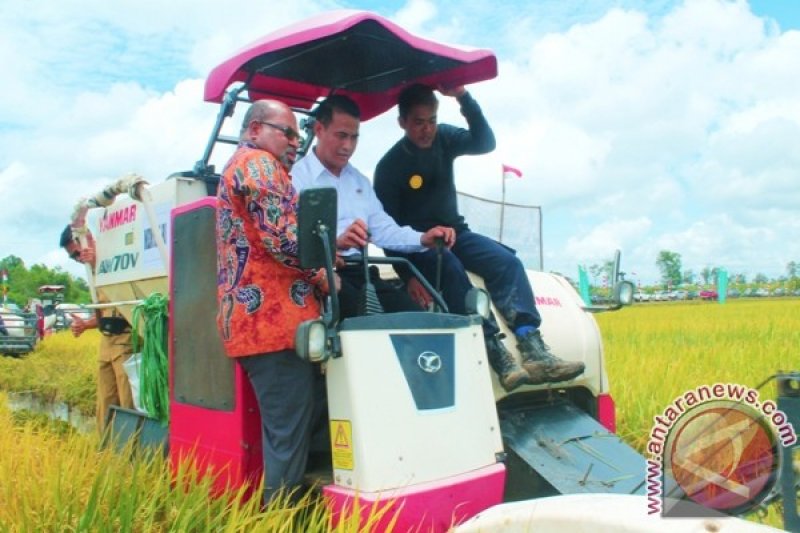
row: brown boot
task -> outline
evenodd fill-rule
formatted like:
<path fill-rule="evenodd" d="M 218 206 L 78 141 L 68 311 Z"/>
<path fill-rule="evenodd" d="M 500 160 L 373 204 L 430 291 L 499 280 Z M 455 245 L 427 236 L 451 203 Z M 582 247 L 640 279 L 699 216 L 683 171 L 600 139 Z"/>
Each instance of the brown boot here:
<path fill-rule="evenodd" d="M 485 340 L 489 363 L 497 375 L 500 383 L 506 392 L 510 392 L 522 385 L 531 383 L 528 372 L 520 366 L 503 344 L 496 336 Z"/>
<path fill-rule="evenodd" d="M 548 346 L 544 343 L 538 330 L 534 330 L 519 338 L 518 348 L 522 356 L 523 361 L 522 366 L 528 373 L 532 384 L 553 383 L 571 380 L 583 373 L 586 367 L 583 362 L 566 361 L 553 355 L 549 350 Z"/>

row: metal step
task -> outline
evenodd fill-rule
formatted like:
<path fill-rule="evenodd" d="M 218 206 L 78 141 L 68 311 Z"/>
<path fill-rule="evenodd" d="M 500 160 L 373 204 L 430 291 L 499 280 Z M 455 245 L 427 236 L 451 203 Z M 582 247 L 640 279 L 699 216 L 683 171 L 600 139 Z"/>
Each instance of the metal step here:
<path fill-rule="evenodd" d="M 644 494 L 645 459 L 617 436 L 609 432 L 593 418 L 569 402 L 502 409 L 499 412 L 501 429 L 507 454 L 507 466 L 506 501 L 513 501 L 536 497 L 560 494 L 591 493 Z"/>

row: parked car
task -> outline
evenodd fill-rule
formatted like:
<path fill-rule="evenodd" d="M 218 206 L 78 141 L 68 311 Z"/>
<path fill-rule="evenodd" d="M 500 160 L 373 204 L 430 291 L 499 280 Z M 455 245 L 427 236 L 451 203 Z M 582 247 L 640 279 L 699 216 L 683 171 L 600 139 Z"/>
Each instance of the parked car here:
<path fill-rule="evenodd" d="M 704 300 L 713 300 L 718 298 L 718 294 L 716 290 L 703 290 L 699 292 L 699 297 Z"/>
<path fill-rule="evenodd" d="M 727 291 L 727 296 L 731 298 L 736 298 L 740 297 L 740 291 L 734 288 Z"/>
<path fill-rule="evenodd" d="M 651 299 L 651 295 L 647 293 L 644 293 L 640 291 L 639 291 L 634 294 L 634 300 L 638 302 L 650 301 Z"/>

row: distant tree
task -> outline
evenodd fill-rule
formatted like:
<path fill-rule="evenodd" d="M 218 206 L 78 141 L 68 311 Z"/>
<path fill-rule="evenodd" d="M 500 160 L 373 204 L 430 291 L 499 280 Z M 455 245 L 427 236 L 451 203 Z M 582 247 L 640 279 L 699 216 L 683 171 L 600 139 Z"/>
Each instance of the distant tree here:
<path fill-rule="evenodd" d="M 747 278 L 745 274 L 743 273 L 738 273 L 732 276 L 732 280 L 736 283 L 741 284 L 746 284 L 747 282 Z"/>
<path fill-rule="evenodd" d="M 603 273 L 607 276 L 609 286 L 614 285 L 612 284 L 617 280 L 613 280 L 612 278 L 614 267 L 614 263 L 613 259 L 609 259 L 604 262 L 602 269 Z"/>
<path fill-rule="evenodd" d="M 596 264 L 590 265 L 588 270 L 591 275 L 593 280 L 592 285 L 597 287 L 597 280 L 600 275 L 603 271 L 603 266 Z"/>
<path fill-rule="evenodd" d="M 695 273 L 690 269 L 685 271 L 684 272 L 682 278 L 683 283 L 688 284 L 694 284 L 695 282 Z"/>
<path fill-rule="evenodd" d="M 710 283 L 716 286 L 717 282 L 720 269 L 719 267 L 713 267 L 711 268 L 710 279 Z"/>
<path fill-rule="evenodd" d="M 65 289 L 65 301 L 80 303 L 88 303 L 90 299 L 88 288 L 85 280 L 77 278 L 59 268 L 51 269 L 41 264 L 32 265 L 30 269 L 26 269 L 23 261 L 13 255 L 0 260 L 0 270 L 4 269 L 8 270 L 8 299 L 21 306 L 26 305 L 30 299 L 39 297 L 38 288 L 43 285 L 63 285 Z"/>
<path fill-rule="evenodd" d="M 788 278 L 796 278 L 800 272 L 800 264 L 794 261 L 790 261 L 786 266 L 786 270 Z"/>
<path fill-rule="evenodd" d="M 24 268 L 24 262 L 20 258 L 13 255 L 10 255 L 0 260 L 0 270 L 10 270 L 18 268 Z"/>
<path fill-rule="evenodd" d="M 657 257 L 656 264 L 660 271 L 663 283 L 667 285 L 675 286 L 680 284 L 682 278 L 681 271 L 681 255 L 678 253 L 665 250 L 662 250 Z"/>
<path fill-rule="evenodd" d="M 702 269 L 700 273 L 700 277 L 702 278 L 703 282 L 704 285 L 708 285 L 709 281 L 712 277 L 712 270 L 711 268 L 706 266 Z"/>
<path fill-rule="evenodd" d="M 765 274 L 761 273 L 757 273 L 753 279 L 754 283 L 759 284 L 764 284 L 768 282 L 768 278 Z"/>

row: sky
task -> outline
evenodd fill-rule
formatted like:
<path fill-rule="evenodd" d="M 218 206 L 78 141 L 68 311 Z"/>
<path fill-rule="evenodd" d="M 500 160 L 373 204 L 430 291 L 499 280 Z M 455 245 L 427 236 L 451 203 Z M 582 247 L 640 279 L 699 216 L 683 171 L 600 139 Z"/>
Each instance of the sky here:
<path fill-rule="evenodd" d="M 782 276 L 788 262 L 800 260 L 800 2 L 784 0 L 607 0 L 435 1 L 431 0 L 341 1 L 249 2 L 246 10 L 203 0 L 138 1 L 65 0 L 57 2 L 0 1 L 0 64 L 0 199 L 0 258 L 16 254 L 29 266 L 38 262 L 83 276 L 83 267 L 69 260 L 57 241 L 76 201 L 131 171 L 155 183 L 176 171 L 189 170 L 202 155 L 218 106 L 203 101 L 202 88 L 207 72 L 246 44 L 284 25 L 333 9 L 368 9 L 388 18 L 419 37 L 491 49 L 498 57 L 499 77 L 469 87 L 495 131 L 499 145 L 492 154 L 458 159 L 455 180 L 460 191 L 500 200 L 502 187 L 501 163 L 520 168 L 524 177 L 506 181 L 506 198 L 516 203 L 542 206 L 544 269 L 576 277 L 578 265 L 602 264 L 619 248 L 628 278 L 647 285 L 660 279 L 655 260 L 662 249 L 680 253 L 684 270 L 723 266 L 731 274 Z M 369 177 L 382 154 L 401 136 L 394 110 L 362 124 L 360 145 L 351 162 Z M 439 120 L 464 125 L 455 103 L 443 97 Z"/>

